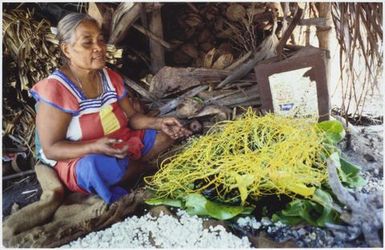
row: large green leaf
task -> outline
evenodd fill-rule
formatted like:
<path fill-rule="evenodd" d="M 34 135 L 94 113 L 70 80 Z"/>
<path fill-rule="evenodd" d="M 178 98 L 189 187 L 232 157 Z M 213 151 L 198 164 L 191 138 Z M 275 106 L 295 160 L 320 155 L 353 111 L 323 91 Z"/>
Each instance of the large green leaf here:
<path fill-rule="evenodd" d="M 247 215 L 252 213 L 255 207 L 231 206 L 214 202 L 206 199 L 203 195 L 196 193 L 186 195 L 182 200 L 177 199 L 159 198 L 152 198 L 145 201 L 146 204 L 151 205 L 165 205 L 169 206 L 178 207 L 184 209 L 191 215 L 209 216 L 216 219 L 223 220 L 227 220 L 232 218 L 238 215 L 243 214 Z"/>
<path fill-rule="evenodd" d="M 340 156 L 341 169 L 349 176 L 354 176 L 360 173 L 361 167 L 358 166 L 348 161 L 341 157 Z"/>
<path fill-rule="evenodd" d="M 325 132 L 327 138 L 328 138 L 331 143 L 336 144 L 342 140 L 345 136 L 345 131 L 342 124 L 338 121 L 334 120 L 335 121 L 323 121 L 317 124 L 318 128 Z"/>
<path fill-rule="evenodd" d="M 315 222 L 311 217 L 309 213 L 311 209 L 311 204 L 308 200 L 304 200 L 296 199 L 288 204 L 287 208 L 282 210 L 279 212 L 273 215 L 272 220 L 275 221 L 279 220 L 280 221 L 286 224 L 293 225 L 306 221 L 308 224 L 315 225 Z"/>
<path fill-rule="evenodd" d="M 312 200 L 316 202 L 322 206 L 321 216 L 317 219 L 316 224 L 319 225 L 324 225 L 327 223 L 332 223 L 336 221 L 337 219 L 337 213 L 332 210 L 333 208 L 333 199 L 331 195 L 327 192 L 321 189 L 317 189 L 312 198 Z"/>
<path fill-rule="evenodd" d="M 184 206 L 187 212 L 191 215 L 208 215 L 206 208 L 207 199 L 203 196 L 201 194 L 195 193 L 191 193 L 193 194 L 189 194 L 184 198 L 185 200 L 185 206 Z"/>
<path fill-rule="evenodd" d="M 338 168 L 338 172 L 340 179 L 343 184 L 343 185 L 347 186 L 351 188 L 355 188 L 364 186 L 367 182 L 364 178 L 359 175 L 360 173 L 361 168 L 359 166 L 355 165 L 340 157 L 340 167 Z"/>
<path fill-rule="evenodd" d="M 329 157 L 336 166 L 338 168 L 340 168 L 341 164 L 340 161 L 340 157 L 338 152 L 333 152 L 335 153 L 332 153 Z"/>
<path fill-rule="evenodd" d="M 193 193 L 195 194 L 190 194 L 185 197 L 185 207 L 187 212 L 191 215 L 204 215 L 209 216 L 216 219 L 223 220 L 227 220 L 232 218 L 240 214 L 249 214 L 255 209 L 250 207 L 236 206 L 231 206 L 218 203 L 208 200 L 201 194 Z"/>
<path fill-rule="evenodd" d="M 207 214 L 212 217 L 216 219 L 223 220 L 227 220 L 232 218 L 240 214 L 244 214 L 244 207 L 240 206 L 230 206 L 217 203 L 211 201 L 207 201 L 206 206 Z"/>
<path fill-rule="evenodd" d="M 312 200 L 316 202 L 324 207 L 332 207 L 333 205 L 333 199 L 331 195 L 327 192 L 321 189 L 317 189 L 314 194 L 312 198 Z"/>
<path fill-rule="evenodd" d="M 331 207 L 322 207 L 322 210 L 321 215 L 316 221 L 316 225 L 323 227 L 324 226 L 328 223 L 335 224 L 339 216 L 338 215 Z"/>
<path fill-rule="evenodd" d="M 180 200 L 175 199 L 161 198 L 152 198 L 150 199 L 145 200 L 145 201 L 146 204 L 155 206 L 158 205 L 165 205 L 175 207 L 182 207 L 182 201 Z"/>
<path fill-rule="evenodd" d="M 325 192 L 317 190 L 315 195 L 317 202 L 314 202 L 310 200 L 300 199 L 296 199 L 289 203 L 287 207 L 283 210 L 273 215 L 272 220 L 275 221 L 280 221 L 285 224 L 294 225 L 305 222 L 311 225 L 324 227 L 326 223 L 335 223 L 338 218 L 337 213 L 332 209 L 331 202 L 331 196 Z"/>

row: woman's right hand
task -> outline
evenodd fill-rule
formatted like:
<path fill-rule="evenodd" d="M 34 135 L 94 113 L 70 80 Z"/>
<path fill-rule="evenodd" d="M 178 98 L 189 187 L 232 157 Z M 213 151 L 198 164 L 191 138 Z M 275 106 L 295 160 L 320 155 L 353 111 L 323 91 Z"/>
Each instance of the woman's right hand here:
<path fill-rule="evenodd" d="M 118 139 L 114 139 L 105 137 L 102 138 L 97 140 L 91 144 L 92 148 L 92 150 L 91 148 L 92 153 L 103 154 L 116 157 L 121 159 L 127 156 L 128 150 L 128 145 L 124 145 L 124 146 L 119 148 L 112 146 L 115 144 L 121 143 L 122 142 Z"/>

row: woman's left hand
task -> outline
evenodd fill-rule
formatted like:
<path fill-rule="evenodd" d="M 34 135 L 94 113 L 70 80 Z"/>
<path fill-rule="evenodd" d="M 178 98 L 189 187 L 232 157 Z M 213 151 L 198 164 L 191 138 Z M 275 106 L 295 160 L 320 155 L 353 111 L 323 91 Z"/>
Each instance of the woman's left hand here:
<path fill-rule="evenodd" d="M 160 122 L 160 130 L 162 131 L 175 140 L 183 137 L 187 137 L 192 135 L 191 131 L 183 127 L 182 125 L 176 118 L 172 117 L 166 117 L 162 118 L 159 118 Z"/>

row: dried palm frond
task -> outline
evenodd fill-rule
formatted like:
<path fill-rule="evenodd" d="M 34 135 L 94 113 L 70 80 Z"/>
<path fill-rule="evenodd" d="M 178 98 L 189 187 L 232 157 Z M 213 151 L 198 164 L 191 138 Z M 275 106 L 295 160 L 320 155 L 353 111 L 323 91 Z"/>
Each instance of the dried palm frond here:
<path fill-rule="evenodd" d="M 44 19 L 40 21 L 35 20 L 33 11 L 17 9 L 3 12 L 3 42 L 5 47 L 10 55 L 17 64 L 20 86 L 20 90 L 27 90 L 36 82 L 47 76 L 58 64 L 60 55 L 59 50 L 52 42 L 52 35 L 50 31 L 50 23 Z"/>
<path fill-rule="evenodd" d="M 120 21 L 124 15 L 125 14 L 132 8 L 135 3 L 131 2 L 124 2 L 120 3 L 114 13 L 112 20 L 111 26 L 111 30 L 115 30 L 115 29 Z"/>
<path fill-rule="evenodd" d="M 382 43 L 383 39 L 382 22 L 382 3 L 345 3 L 339 2 L 332 4 L 332 18 L 335 25 L 338 42 L 340 46 L 340 81 L 342 89 L 342 110 L 346 117 L 350 111 L 355 116 L 361 117 L 362 111 L 368 96 L 369 92 L 378 89 L 378 81 L 381 81 L 383 59 Z M 363 84 L 359 87 L 357 83 Z"/>
<path fill-rule="evenodd" d="M 122 58 L 123 54 L 123 49 L 119 49 L 114 46 L 116 45 L 108 44 L 107 47 L 107 52 L 106 56 L 107 58 L 107 62 L 111 64 L 115 64 L 119 61 L 118 60 Z"/>

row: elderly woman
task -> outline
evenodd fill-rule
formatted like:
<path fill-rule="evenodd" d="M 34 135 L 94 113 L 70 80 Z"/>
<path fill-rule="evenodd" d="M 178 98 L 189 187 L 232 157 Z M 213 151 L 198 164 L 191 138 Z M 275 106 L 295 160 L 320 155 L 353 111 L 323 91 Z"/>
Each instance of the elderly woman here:
<path fill-rule="evenodd" d="M 66 62 L 61 68 L 56 70 L 47 78 L 35 84 L 31 91 L 37 102 L 37 112 L 36 121 L 38 140 L 41 147 L 38 151 L 39 158 L 45 163 L 53 167 L 60 179 L 70 191 L 77 192 L 96 193 L 107 203 L 112 203 L 128 192 L 120 185 L 134 173 L 137 160 L 147 160 L 155 156 L 172 144 L 175 139 L 191 135 L 190 131 L 182 127 L 178 120 L 172 117 L 164 118 L 149 117 L 135 111 L 127 95 L 127 91 L 120 75 L 107 67 L 105 62 L 106 46 L 99 26 L 96 20 L 85 14 L 73 13 L 64 17 L 59 23 L 57 28 L 60 47 Z"/>

